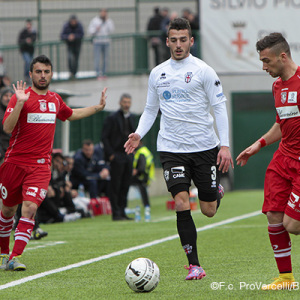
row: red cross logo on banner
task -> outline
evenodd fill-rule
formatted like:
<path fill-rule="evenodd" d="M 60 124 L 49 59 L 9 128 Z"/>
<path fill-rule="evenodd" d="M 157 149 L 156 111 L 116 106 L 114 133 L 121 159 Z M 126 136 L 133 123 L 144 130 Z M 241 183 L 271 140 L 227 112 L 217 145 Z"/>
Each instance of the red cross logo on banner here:
<path fill-rule="evenodd" d="M 248 44 L 248 41 L 243 39 L 242 37 L 242 33 L 240 32 L 241 31 L 237 32 L 237 39 L 232 41 L 231 43 L 234 45 L 237 45 L 238 49 L 238 53 L 241 54 L 242 52 L 242 48 L 243 46 Z"/>

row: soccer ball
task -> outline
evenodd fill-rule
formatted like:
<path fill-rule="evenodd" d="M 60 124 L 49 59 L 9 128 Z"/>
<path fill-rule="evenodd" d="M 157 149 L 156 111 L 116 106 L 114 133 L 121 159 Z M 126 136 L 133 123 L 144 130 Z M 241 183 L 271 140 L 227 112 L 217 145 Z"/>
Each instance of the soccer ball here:
<path fill-rule="evenodd" d="M 150 292 L 154 290 L 157 286 L 159 282 L 160 278 L 160 272 L 158 266 L 151 260 L 147 258 L 137 258 L 130 263 L 127 267 L 125 273 L 125 279 L 128 285 L 133 291 L 138 292 Z"/>

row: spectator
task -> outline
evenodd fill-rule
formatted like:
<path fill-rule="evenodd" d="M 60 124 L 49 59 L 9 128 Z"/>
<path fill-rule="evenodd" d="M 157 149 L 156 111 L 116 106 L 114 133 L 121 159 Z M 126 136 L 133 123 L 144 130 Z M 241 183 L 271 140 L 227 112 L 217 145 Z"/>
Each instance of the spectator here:
<path fill-rule="evenodd" d="M 87 139 L 82 142 L 82 148 L 78 150 L 74 156 L 74 166 L 72 170 L 70 178 L 74 189 L 78 189 L 79 184 L 83 184 L 85 188 L 89 193 L 91 198 L 96 198 L 104 192 L 108 197 L 108 186 L 110 175 L 109 167 L 106 163 L 104 159 L 104 154 L 101 146 L 97 145 L 95 146 L 92 140 Z"/>
<path fill-rule="evenodd" d="M 105 79 L 107 75 L 108 64 L 109 60 L 109 49 L 111 41 L 110 36 L 113 32 L 115 28 L 114 23 L 111 18 L 108 17 L 108 13 L 106 9 L 101 9 L 99 12 L 99 16 L 94 17 L 89 24 L 88 31 L 92 38 L 94 50 L 94 68 L 96 72 L 98 79 Z M 100 59 L 102 55 L 102 66 L 100 71 Z"/>
<path fill-rule="evenodd" d="M 46 197 L 39 208 L 38 213 L 39 223 L 50 223 L 67 221 L 79 219 L 82 215 L 78 212 L 77 212 L 74 204 L 72 200 L 71 191 L 71 183 L 66 180 L 64 166 L 64 156 L 60 153 L 55 153 L 52 155 L 51 178 L 48 188 L 48 192 Z"/>
<path fill-rule="evenodd" d="M 7 75 L 3 74 L 1 75 L 0 76 L 0 90 L 5 87 L 10 87 L 11 85 L 11 81 L 9 77 Z"/>
<path fill-rule="evenodd" d="M 190 51 L 192 55 L 198 57 L 198 50 L 199 52 L 197 45 L 198 47 L 198 38 L 200 26 L 199 25 L 199 17 L 195 14 L 192 13 L 190 9 L 186 8 L 182 11 L 182 17 L 188 20 L 190 24 L 192 32 L 192 34 L 194 38 L 194 45 L 192 46 Z"/>
<path fill-rule="evenodd" d="M 154 15 L 150 18 L 147 26 L 147 30 L 150 38 L 150 44 L 154 52 L 154 60 L 155 66 L 159 64 L 160 64 L 161 60 L 160 48 L 161 44 L 161 40 L 159 31 L 161 30 L 161 23 L 163 19 L 162 15 L 161 15 L 158 7 L 154 7 Z"/>
<path fill-rule="evenodd" d="M 133 161 L 133 155 L 127 155 L 124 149 L 124 145 L 130 132 L 135 128 L 135 120 L 133 116 L 130 112 L 131 102 L 131 96 L 128 94 L 123 94 L 120 99 L 120 109 L 108 116 L 104 122 L 102 134 L 102 141 L 104 146 L 105 156 L 106 160 L 110 162 L 110 170 L 112 190 L 111 193 L 111 203 L 115 208 L 113 211 L 113 220 L 131 220 L 125 213 L 125 209 L 127 206 L 127 197 L 132 175 Z"/>
<path fill-rule="evenodd" d="M 145 210 L 145 221 L 150 221 L 151 216 L 150 215 L 150 203 L 147 188 L 151 182 L 154 178 L 155 174 L 155 167 L 152 153 L 150 151 L 147 147 L 143 145 L 141 140 L 139 145 L 136 149 L 134 155 L 133 165 L 132 180 L 131 184 L 138 187 L 140 192 Z"/>
<path fill-rule="evenodd" d="M 76 15 L 71 15 L 69 19 L 64 25 L 60 36 L 61 40 L 65 41 L 67 45 L 68 65 L 69 70 L 71 79 L 75 78 L 75 76 L 78 70 L 80 50 L 81 50 L 81 45 L 82 39 L 84 35 L 84 30 L 82 25 L 78 20 Z"/>
<path fill-rule="evenodd" d="M 37 38 L 37 33 L 35 29 L 33 28 L 31 19 L 27 19 L 25 24 L 25 28 L 21 31 L 18 38 L 18 42 L 19 48 L 23 57 L 24 63 L 24 79 L 28 84 L 30 81 L 29 73 L 30 69 L 30 64 L 33 58 L 34 52 L 34 45 Z"/>
<path fill-rule="evenodd" d="M 164 61 L 170 58 L 170 52 L 169 48 L 166 43 L 168 29 L 170 21 L 171 21 L 178 17 L 178 13 L 175 11 L 173 11 L 170 15 L 165 13 L 165 17 L 163 19 L 161 23 L 161 27 L 162 35 L 161 34 L 162 40 L 162 60 Z"/>
<path fill-rule="evenodd" d="M 11 134 L 6 133 L 3 129 L 3 125 L 2 123 L 7 106 L 10 100 L 10 99 L 14 93 L 13 89 L 9 87 L 5 87 L 0 90 L 0 165 L 2 164 L 4 157 L 6 151 L 9 145 L 9 141 L 11 136 Z"/>

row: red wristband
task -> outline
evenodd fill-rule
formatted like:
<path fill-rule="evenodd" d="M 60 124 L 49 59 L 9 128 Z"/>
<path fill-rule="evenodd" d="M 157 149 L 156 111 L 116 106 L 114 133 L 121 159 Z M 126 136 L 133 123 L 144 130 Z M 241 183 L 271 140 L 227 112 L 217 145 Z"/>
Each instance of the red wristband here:
<path fill-rule="evenodd" d="M 261 148 L 265 147 L 266 146 L 266 142 L 264 138 L 261 138 L 258 140 L 261 144 Z"/>

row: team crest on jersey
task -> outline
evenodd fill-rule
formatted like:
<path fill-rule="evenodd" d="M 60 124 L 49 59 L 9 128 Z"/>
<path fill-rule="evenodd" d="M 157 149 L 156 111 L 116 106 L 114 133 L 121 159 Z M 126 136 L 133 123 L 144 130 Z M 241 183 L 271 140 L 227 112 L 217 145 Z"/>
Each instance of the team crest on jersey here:
<path fill-rule="evenodd" d="M 47 192 L 48 191 L 44 189 L 40 189 L 40 195 L 39 195 L 42 200 L 44 200 L 46 196 Z"/>
<path fill-rule="evenodd" d="M 287 96 L 287 92 L 282 92 L 281 95 L 281 102 L 284 104 L 286 102 Z"/>
<path fill-rule="evenodd" d="M 192 72 L 187 72 L 185 75 L 185 82 L 187 83 L 191 82 L 191 80 L 193 76 Z"/>
<path fill-rule="evenodd" d="M 40 105 L 40 109 L 43 113 L 44 112 L 47 110 L 46 100 L 39 100 Z"/>

